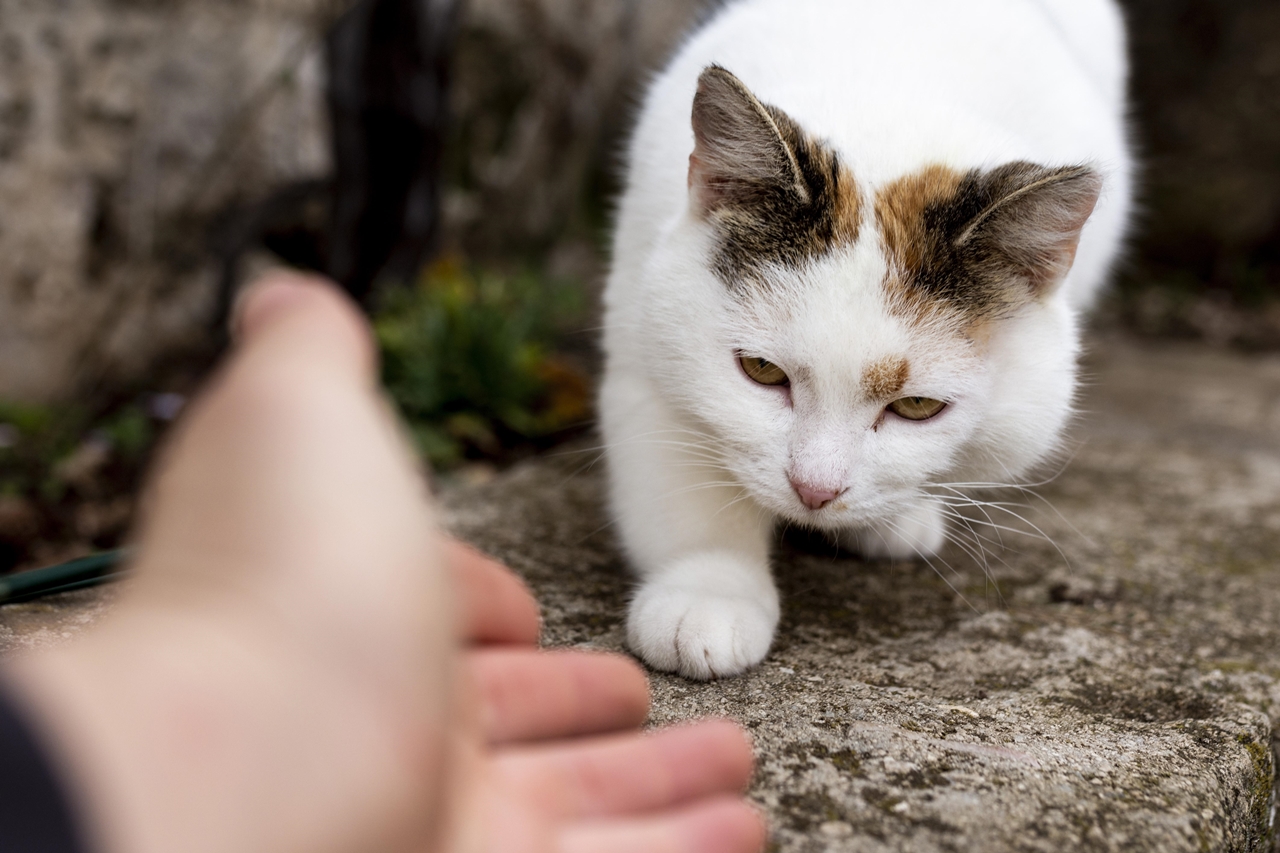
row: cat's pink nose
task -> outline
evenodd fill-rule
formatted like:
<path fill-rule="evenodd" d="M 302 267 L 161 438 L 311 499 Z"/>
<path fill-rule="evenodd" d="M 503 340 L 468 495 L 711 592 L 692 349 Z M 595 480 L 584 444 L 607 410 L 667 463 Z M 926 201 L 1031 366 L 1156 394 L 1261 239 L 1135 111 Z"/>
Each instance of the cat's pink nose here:
<path fill-rule="evenodd" d="M 819 510 L 837 498 L 842 493 L 814 486 L 795 480 L 791 480 L 791 485 L 803 503 L 811 510 Z"/>

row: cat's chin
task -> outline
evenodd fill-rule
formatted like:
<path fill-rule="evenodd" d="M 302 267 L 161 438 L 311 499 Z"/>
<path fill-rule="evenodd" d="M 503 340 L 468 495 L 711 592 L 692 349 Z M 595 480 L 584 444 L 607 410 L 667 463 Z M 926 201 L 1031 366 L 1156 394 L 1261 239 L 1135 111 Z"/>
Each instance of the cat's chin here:
<path fill-rule="evenodd" d="M 834 538 L 839 546 L 851 551 L 868 560 L 910 560 L 931 558 L 941 550 L 947 540 L 946 521 L 942 510 L 934 504 L 924 503 L 896 515 L 892 518 L 846 528 L 837 532 Z"/>
<path fill-rule="evenodd" d="M 940 507 L 926 501 L 895 505 L 891 510 L 878 512 L 873 515 L 854 514 L 836 509 L 789 511 L 775 513 L 784 525 L 796 526 L 826 535 L 840 547 L 872 560 L 906 560 L 932 557 L 942 549 L 946 540 L 946 521 Z"/>

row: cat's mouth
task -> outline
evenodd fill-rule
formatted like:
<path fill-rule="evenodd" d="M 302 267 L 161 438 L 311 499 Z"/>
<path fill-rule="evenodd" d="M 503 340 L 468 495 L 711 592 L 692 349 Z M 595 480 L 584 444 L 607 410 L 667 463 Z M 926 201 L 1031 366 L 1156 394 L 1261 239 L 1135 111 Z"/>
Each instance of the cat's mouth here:
<path fill-rule="evenodd" d="M 848 487 L 822 489 L 806 484 L 798 484 L 789 480 L 790 495 L 774 494 L 768 503 L 773 504 L 774 511 L 796 524 L 819 530 L 836 530 L 873 524 L 892 518 L 911 504 L 912 490 L 906 490 L 899 494 L 860 494 Z"/>
<path fill-rule="evenodd" d="M 860 508 L 846 489 L 836 492 L 823 490 L 803 492 L 793 487 L 790 496 L 777 495 L 771 503 L 775 503 L 775 511 L 787 518 L 793 523 L 815 529 L 839 528 L 857 520 Z M 780 502 L 784 506 L 776 506 Z"/>

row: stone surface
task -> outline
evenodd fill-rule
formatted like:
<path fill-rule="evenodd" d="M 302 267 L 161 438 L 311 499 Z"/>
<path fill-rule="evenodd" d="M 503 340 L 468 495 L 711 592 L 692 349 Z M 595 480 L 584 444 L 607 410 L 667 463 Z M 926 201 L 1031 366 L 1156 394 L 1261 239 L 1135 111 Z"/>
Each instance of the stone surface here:
<path fill-rule="evenodd" d="M 328 158 L 318 37 L 334 14 L 333 0 L 177 0 L 161 3 L 138 0 L 0 0 L 0 397 L 41 400 L 139 375 L 162 353 L 183 347 L 207 328 L 217 274 L 210 243 L 217 217 L 235 203 L 255 200 L 273 186 L 326 173 Z"/>
<path fill-rule="evenodd" d="M 1060 475 L 1033 493 L 981 494 L 1014 506 L 968 511 L 987 551 L 986 569 L 959 546 L 929 564 L 868 564 L 799 536 L 780 543 L 777 574 L 785 596 L 781 632 L 765 665 L 744 677 L 706 684 L 655 675 L 655 723 L 724 713 L 746 724 L 755 736 L 761 764 L 754 792 L 773 818 L 776 850 L 1190 851 L 1269 850 L 1274 816 L 1274 733 L 1280 725 L 1280 358 L 1253 360 L 1190 346 L 1142 345 L 1116 340 L 1096 343 L 1081 426 Z M 546 604 L 548 642 L 619 649 L 629 581 L 604 516 L 596 451 L 582 450 L 540 460 L 448 501 L 453 529 L 521 570 Z M 1045 538 L 987 526 L 1032 531 L 1014 512 L 1038 526 Z"/>
<path fill-rule="evenodd" d="M 321 39 L 332 21 L 355 0 L 0 0 L 0 399 L 50 401 L 83 391 L 126 387 L 151 373 L 173 352 L 200 348 L 208 342 L 219 266 L 216 249 L 227 222 L 288 184 L 326 176 L 330 169 Z M 457 128 L 451 147 L 446 222 L 447 244 L 475 252 L 520 256 L 571 236 L 555 267 L 572 274 L 595 270 L 593 223 L 602 216 L 599 180 L 628 115 L 629 97 L 644 72 L 656 66 L 705 3 L 688 0 L 476 0 L 464 6 L 454 75 Z"/>
<path fill-rule="evenodd" d="M 37 601 L 0 606 L 0 654 L 15 654 L 60 645 L 111 612 L 111 606 L 119 592 L 118 586 L 106 586 L 65 593 Z"/>
<path fill-rule="evenodd" d="M 752 794 L 771 814 L 776 851 L 1273 851 L 1276 733 L 1280 728 L 1280 357 L 1248 358 L 1196 346 L 1095 340 L 1081 422 L 1061 471 L 1033 493 L 982 494 L 1014 505 L 972 513 L 976 531 L 1005 542 L 987 544 L 986 569 L 957 545 L 934 564 L 868 564 L 801 536 L 780 542 L 778 574 L 785 596 L 782 630 L 766 663 L 745 677 L 704 684 L 655 674 L 655 724 L 720 713 L 740 720 L 752 731 L 761 763 Z M 446 493 L 446 516 L 453 530 L 502 558 L 526 577 L 546 605 L 546 642 L 620 650 L 629 579 L 604 515 L 597 451 L 583 447 L 537 459 L 486 483 Z M 102 594 L 82 592 L 45 602 L 0 608 L 0 651 L 62 640 L 104 612 Z"/>

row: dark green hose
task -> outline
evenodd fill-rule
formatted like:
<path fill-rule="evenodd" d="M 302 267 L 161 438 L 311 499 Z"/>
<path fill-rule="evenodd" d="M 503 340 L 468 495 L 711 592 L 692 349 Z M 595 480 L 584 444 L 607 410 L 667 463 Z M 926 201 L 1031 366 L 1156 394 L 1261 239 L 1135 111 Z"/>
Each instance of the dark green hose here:
<path fill-rule="evenodd" d="M 101 553 L 59 564 L 0 577 L 0 604 L 22 602 L 57 593 L 98 585 L 120 576 L 127 553 L 124 549 Z"/>

